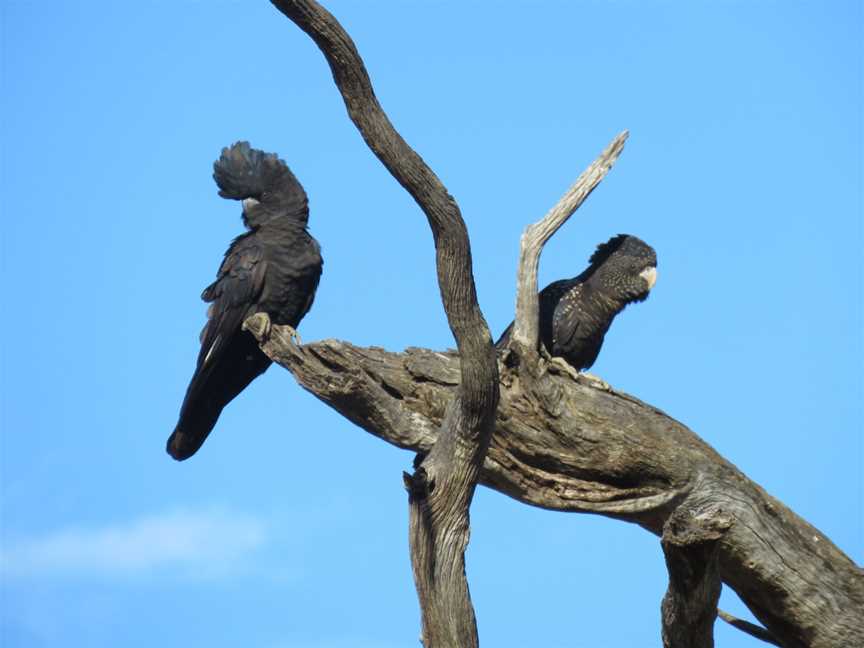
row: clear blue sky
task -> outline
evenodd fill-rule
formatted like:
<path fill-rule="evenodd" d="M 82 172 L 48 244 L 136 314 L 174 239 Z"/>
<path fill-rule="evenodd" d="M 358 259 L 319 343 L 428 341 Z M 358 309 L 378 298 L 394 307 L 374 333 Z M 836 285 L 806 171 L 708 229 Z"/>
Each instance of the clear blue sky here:
<path fill-rule="evenodd" d="M 381 648 L 417 645 L 419 618 L 407 550 L 407 503 L 400 476 L 413 457 L 363 433 L 297 387 L 289 373 L 274 367 L 228 407 L 200 454 L 178 465 L 163 452 L 195 361 L 205 308 L 198 295 L 212 279 L 229 240 L 242 230 L 237 204 L 218 199 L 210 169 L 222 146 L 243 138 L 286 159 L 311 196 L 310 230 L 322 244 L 326 267 L 314 307 L 300 327 L 305 340 L 334 337 L 398 350 L 409 345 L 443 348 L 452 344 L 435 285 L 431 237 L 421 212 L 374 158 L 348 119 L 323 58 L 311 41 L 266 2 L 4 2 L 2 6 L 2 174 L 4 335 L 2 366 L 2 642 L 5 647 L 148 647 Z M 675 416 L 862 564 L 862 184 L 861 3 L 852 1 L 349 2 L 327 3 L 350 32 L 366 62 L 379 97 L 398 129 L 438 173 L 461 206 L 470 231 L 481 307 L 496 334 L 512 317 L 518 236 L 526 223 L 540 218 L 616 132 L 628 127 L 632 135 L 617 167 L 543 254 L 541 282 L 578 274 L 596 243 L 622 231 L 640 236 L 658 249 L 660 279 L 649 301 L 627 310 L 615 323 L 593 372 Z M 633 526 L 598 517 L 537 511 L 482 488 L 475 497 L 467 568 L 484 646 L 621 647 L 659 645 L 659 604 L 667 581 L 658 539 Z M 717 646 L 732 648 L 758 644 L 720 625 Z M 743 615 L 735 596 L 725 593 L 723 606 Z"/>

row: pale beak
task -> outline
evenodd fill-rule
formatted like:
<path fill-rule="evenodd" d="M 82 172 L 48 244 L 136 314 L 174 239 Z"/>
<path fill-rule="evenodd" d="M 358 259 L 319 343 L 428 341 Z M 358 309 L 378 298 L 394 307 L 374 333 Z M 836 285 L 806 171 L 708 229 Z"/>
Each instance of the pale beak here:
<path fill-rule="evenodd" d="M 242 201 L 242 207 L 244 212 L 256 206 L 261 203 L 259 201 L 253 198 L 247 198 Z"/>
<path fill-rule="evenodd" d="M 639 276 L 643 278 L 646 282 L 650 291 L 655 284 L 657 279 L 657 272 L 656 267 L 650 267 L 640 272 Z"/>

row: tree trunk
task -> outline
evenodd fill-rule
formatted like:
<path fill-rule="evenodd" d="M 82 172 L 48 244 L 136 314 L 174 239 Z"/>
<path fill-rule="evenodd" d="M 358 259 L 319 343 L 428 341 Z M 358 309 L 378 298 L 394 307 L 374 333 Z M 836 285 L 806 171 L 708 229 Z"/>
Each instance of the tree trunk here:
<path fill-rule="evenodd" d="M 669 574 L 669 585 L 661 605 L 662 621 L 662 636 L 664 648 L 714 648 L 713 627 L 721 590 L 721 581 L 718 563 L 718 543 L 731 525 L 731 519 L 718 510 L 698 511 L 680 505 L 665 523 L 661 542 Z"/>
<path fill-rule="evenodd" d="M 275 6 L 314 39 L 326 58 L 350 116 L 373 152 L 418 204 L 426 215 L 434 240 L 438 281 L 443 305 L 461 357 L 460 386 L 451 394 L 446 415 L 439 423 L 436 440 L 420 462 L 414 475 L 404 475 L 409 495 L 409 531 L 412 565 L 422 612 L 422 640 L 426 648 L 478 646 L 476 624 L 464 567 L 464 555 L 469 539 L 469 508 L 491 434 L 499 393 L 497 365 L 489 329 L 477 302 L 468 232 L 457 205 L 435 174 L 398 134 L 377 101 L 363 62 L 348 34 L 330 14 L 315 2 L 304 0 L 272 0 Z"/>

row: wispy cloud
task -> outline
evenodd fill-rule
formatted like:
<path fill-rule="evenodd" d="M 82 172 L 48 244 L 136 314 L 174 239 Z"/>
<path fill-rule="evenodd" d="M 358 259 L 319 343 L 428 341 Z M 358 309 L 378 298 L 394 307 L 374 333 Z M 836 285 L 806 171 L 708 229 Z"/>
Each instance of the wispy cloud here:
<path fill-rule="evenodd" d="M 207 576 L 228 571 L 244 557 L 264 545 L 268 539 L 268 529 L 261 521 L 249 515 L 219 511 L 198 512 L 177 511 L 164 514 L 144 516 L 119 524 L 97 528 L 67 528 L 43 536 L 9 543 L 0 550 L 0 573 L 7 575 L 57 574 L 61 572 L 144 573 L 163 568 L 179 568 L 183 573 Z"/>

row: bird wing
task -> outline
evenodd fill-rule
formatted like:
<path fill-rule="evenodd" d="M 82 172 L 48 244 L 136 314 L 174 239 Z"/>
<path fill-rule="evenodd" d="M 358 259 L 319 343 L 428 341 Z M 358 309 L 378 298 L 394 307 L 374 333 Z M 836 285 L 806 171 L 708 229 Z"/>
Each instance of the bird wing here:
<path fill-rule="evenodd" d="M 563 279 L 551 283 L 541 290 L 538 295 L 539 303 L 539 333 L 540 341 L 551 354 L 553 339 L 553 321 L 556 307 L 563 294 L 567 292 L 573 284 L 574 279 Z M 513 332 L 514 322 L 511 322 L 494 345 L 500 349 L 508 345 Z"/>
<path fill-rule="evenodd" d="M 201 345 L 196 372 L 196 378 L 218 364 L 220 357 L 234 336 L 241 331 L 242 322 L 255 311 L 255 305 L 263 289 L 266 267 L 262 246 L 256 241 L 254 233 L 248 233 L 235 239 L 226 254 L 215 281 L 202 292 L 202 300 L 212 303 L 208 309 L 208 320 L 200 335 Z"/>
<path fill-rule="evenodd" d="M 244 319 L 255 312 L 263 289 L 266 270 L 262 247 L 255 234 L 250 232 L 234 240 L 226 253 L 215 282 L 204 290 L 201 298 L 210 303 L 207 322 L 200 335 L 201 347 L 196 368 L 183 401 L 177 426 L 168 440 L 167 450 L 176 459 L 181 460 L 191 457 L 200 447 L 214 426 L 224 406 L 269 365 L 269 360 L 259 352 L 260 357 L 256 357 L 257 344 L 250 334 L 243 338 L 241 330 Z"/>
<path fill-rule="evenodd" d="M 582 314 L 580 309 L 583 287 L 582 283 L 577 283 L 564 292 L 556 301 L 551 322 L 552 351 L 553 355 L 560 349 L 572 349 L 579 345 L 580 339 L 580 322 Z M 581 327 L 583 333 L 585 327 Z"/>

